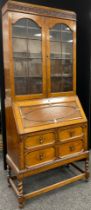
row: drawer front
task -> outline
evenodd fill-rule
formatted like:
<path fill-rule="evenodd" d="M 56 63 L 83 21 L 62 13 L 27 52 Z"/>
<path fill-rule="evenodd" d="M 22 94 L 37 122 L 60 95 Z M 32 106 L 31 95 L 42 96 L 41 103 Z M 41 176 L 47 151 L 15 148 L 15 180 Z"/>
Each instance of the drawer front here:
<path fill-rule="evenodd" d="M 69 139 L 73 137 L 77 137 L 82 135 L 83 134 L 82 127 L 71 127 L 73 128 L 68 128 L 63 130 L 59 129 L 59 140 L 62 140 L 60 141 L 67 139 Z"/>
<path fill-rule="evenodd" d="M 64 143 L 59 146 L 59 156 L 62 157 L 68 155 L 74 154 L 80 152 L 84 150 L 83 144 L 83 140 L 78 140 L 74 142 Z"/>
<path fill-rule="evenodd" d="M 27 153 L 25 155 L 25 167 L 27 167 L 27 168 L 34 165 L 40 164 L 47 161 L 51 161 L 55 159 L 55 148 L 53 147 L 43 150 L 41 150 L 33 152 Z"/>
<path fill-rule="evenodd" d="M 40 134 L 36 135 L 32 135 L 26 138 L 28 139 L 25 139 L 25 148 L 30 148 L 36 146 L 48 144 L 53 143 L 55 140 L 55 136 L 54 132 L 44 133 L 41 132 Z"/>

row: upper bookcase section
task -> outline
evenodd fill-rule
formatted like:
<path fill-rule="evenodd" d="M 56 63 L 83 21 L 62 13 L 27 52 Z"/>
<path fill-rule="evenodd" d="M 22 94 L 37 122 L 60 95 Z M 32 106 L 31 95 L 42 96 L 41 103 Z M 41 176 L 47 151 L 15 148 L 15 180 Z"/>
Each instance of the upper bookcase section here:
<path fill-rule="evenodd" d="M 71 96 L 76 94 L 76 20 L 75 22 L 76 16 L 75 12 L 70 12 L 57 9 L 39 6 L 28 4 L 12 1 L 8 1 L 2 10 L 3 18 L 3 40 L 4 58 L 5 80 L 5 84 L 6 94 L 11 95 L 11 99 L 12 98 L 16 100 L 35 99 L 51 97 L 64 96 Z"/>

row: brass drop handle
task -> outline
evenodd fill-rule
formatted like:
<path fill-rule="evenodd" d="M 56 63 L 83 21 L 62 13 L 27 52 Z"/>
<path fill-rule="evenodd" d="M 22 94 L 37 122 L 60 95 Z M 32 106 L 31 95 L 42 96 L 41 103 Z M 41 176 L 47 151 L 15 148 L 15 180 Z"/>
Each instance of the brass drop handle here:
<path fill-rule="evenodd" d="M 71 152 L 75 150 L 75 146 L 70 146 L 69 148 Z"/>
<path fill-rule="evenodd" d="M 39 143 L 42 144 L 43 144 L 44 140 L 42 136 L 39 138 Z"/>
<path fill-rule="evenodd" d="M 42 160 L 44 159 L 44 154 L 42 152 L 39 156 L 39 159 Z"/>

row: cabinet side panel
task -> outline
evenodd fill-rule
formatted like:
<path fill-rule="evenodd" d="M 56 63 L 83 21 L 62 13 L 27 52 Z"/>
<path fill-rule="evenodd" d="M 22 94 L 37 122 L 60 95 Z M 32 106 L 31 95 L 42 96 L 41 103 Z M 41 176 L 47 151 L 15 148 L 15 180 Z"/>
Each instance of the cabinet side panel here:
<path fill-rule="evenodd" d="M 7 152 L 10 157 L 15 164 L 19 167 L 20 166 L 19 161 L 20 163 L 19 158 L 19 138 L 16 127 L 13 114 L 12 107 L 7 105 L 7 102 L 6 104 L 6 111 L 5 109 L 6 113 L 6 126 L 7 142 Z"/>
<path fill-rule="evenodd" d="M 10 95 L 10 69 L 9 71 L 10 67 L 9 52 L 10 48 L 9 50 L 9 24 L 8 17 L 8 13 L 5 13 L 2 18 L 2 29 L 3 45 L 3 54 L 4 66 L 4 70 L 5 86 L 5 97 L 9 97 Z"/>

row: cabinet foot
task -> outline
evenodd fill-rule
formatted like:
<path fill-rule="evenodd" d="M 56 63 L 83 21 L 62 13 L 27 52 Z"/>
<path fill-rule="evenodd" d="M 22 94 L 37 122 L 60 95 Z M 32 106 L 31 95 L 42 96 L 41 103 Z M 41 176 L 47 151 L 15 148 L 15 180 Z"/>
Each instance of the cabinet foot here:
<path fill-rule="evenodd" d="M 24 206 L 24 203 L 19 203 L 19 207 L 21 210 Z"/>

